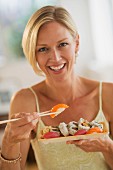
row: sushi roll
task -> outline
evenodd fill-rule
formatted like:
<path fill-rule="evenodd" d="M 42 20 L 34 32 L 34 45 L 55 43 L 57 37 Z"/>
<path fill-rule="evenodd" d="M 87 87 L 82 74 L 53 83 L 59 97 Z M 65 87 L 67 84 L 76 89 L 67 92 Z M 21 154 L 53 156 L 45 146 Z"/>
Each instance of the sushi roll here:
<path fill-rule="evenodd" d="M 60 131 L 63 136 L 68 136 L 69 134 L 68 128 L 66 123 L 63 122 L 58 125 L 60 126 L 58 126 Z"/>
<path fill-rule="evenodd" d="M 68 123 L 68 130 L 70 135 L 74 135 L 77 131 L 78 130 L 78 126 L 77 122 L 73 121 L 72 121 Z"/>
<path fill-rule="evenodd" d="M 78 130 L 82 129 L 89 130 L 90 129 L 90 125 L 88 121 L 82 118 L 80 118 L 80 120 L 78 122 Z"/>
<path fill-rule="evenodd" d="M 43 135 L 51 131 L 52 127 L 53 126 L 46 126 L 42 131 L 42 135 Z"/>
<path fill-rule="evenodd" d="M 43 135 L 49 132 L 60 132 L 58 127 L 46 126 L 45 127 L 42 131 L 42 135 Z"/>
<path fill-rule="evenodd" d="M 91 128 L 97 127 L 101 129 L 102 131 L 103 129 L 103 124 L 96 122 L 98 121 L 92 120 L 94 121 L 90 122 Z"/>

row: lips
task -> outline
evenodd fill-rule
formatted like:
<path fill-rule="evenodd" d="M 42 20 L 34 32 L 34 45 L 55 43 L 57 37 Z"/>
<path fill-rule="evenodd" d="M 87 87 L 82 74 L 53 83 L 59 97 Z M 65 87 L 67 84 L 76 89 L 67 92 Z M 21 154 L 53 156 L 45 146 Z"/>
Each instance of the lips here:
<path fill-rule="evenodd" d="M 65 63 L 62 64 L 58 66 L 49 66 L 50 69 L 57 72 L 58 71 L 63 69 L 65 65 Z"/>

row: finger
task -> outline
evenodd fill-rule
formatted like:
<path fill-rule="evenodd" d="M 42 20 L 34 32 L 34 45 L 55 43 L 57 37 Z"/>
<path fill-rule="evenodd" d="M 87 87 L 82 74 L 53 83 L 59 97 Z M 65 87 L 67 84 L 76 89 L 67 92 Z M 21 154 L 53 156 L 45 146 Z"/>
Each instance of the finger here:
<path fill-rule="evenodd" d="M 82 146 L 83 145 L 79 146 L 79 148 L 88 153 L 89 152 L 95 152 L 91 149 L 93 148 Z"/>
<path fill-rule="evenodd" d="M 33 121 L 36 123 L 39 121 L 39 115 L 35 113 L 30 114 L 32 113 L 22 113 L 22 115 L 20 114 L 15 116 L 15 118 L 22 118 L 13 122 L 9 122 L 13 125 L 11 126 L 23 126 L 27 124 L 28 124 Z M 35 121 L 33 120 L 37 120 Z"/>
<path fill-rule="evenodd" d="M 75 144 L 77 146 L 82 145 L 84 141 L 85 140 L 73 140 L 68 142 L 72 143 L 70 144 Z"/>
<path fill-rule="evenodd" d="M 26 124 L 31 124 L 29 123 L 34 124 L 36 125 L 39 120 L 39 115 L 37 114 L 32 114 L 30 115 L 25 117 L 20 120 L 20 126 L 24 126 Z"/>
<path fill-rule="evenodd" d="M 21 112 L 20 113 L 16 113 L 11 116 L 11 119 L 18 118 L 20 118 L 31 114 L 32 113 Z"/>
<path fill-rule="evenodd" d="M 26 139 L 30 138 L 31 131 L 36 127 L 36 124 L 34 122 L 30 122 L 30 123 L 20 127 L 17 127 L 11 131 L 10 136 L 10 141 L 11 143 L 15 143 L 20 142 Z"/>

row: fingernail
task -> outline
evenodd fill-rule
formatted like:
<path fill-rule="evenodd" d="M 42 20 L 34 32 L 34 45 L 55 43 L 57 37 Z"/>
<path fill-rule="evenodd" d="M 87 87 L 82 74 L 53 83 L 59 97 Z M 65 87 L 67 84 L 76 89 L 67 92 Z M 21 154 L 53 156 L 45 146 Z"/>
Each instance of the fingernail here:
<path fill-rule="evenodd" d="M 71 144 L 73 142 L 71 141 L 66 141 L 66 144 Z"/>
<path fill-rule="evenodd" d="M 35 113 L 36 112 L 33 113 L 35 118 L 38 118 L 39 116 L 37 112 Z"/>

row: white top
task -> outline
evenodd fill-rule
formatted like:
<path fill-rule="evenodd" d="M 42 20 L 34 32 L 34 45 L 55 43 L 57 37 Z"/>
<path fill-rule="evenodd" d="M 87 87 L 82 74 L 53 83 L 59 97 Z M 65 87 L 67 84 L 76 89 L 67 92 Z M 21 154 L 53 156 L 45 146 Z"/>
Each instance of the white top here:
<path fill-rule="evenodd" d="M 74 145 L 67 145 L 66 142 L 51 143 L 45 144 L 42 143 L 38 141 L 38 136 L 40 132 L 40 130 L 44 128 L 44 123 L 40 120 L 37 131 L 36 138 L 32 140 L 31 141 L 32 146 L 34 151 L 35 157 L 38 167 L 39 170 L 91 170 L 109 170 L 109 168 L 107 165 L 101 152 L 90 152 L 88 153 L 82 150 Z M 100 106 L 99 111 L 95 119 L 95 120 L 99 122 L 103 121 L 106 122 L 107 127 L 109 128 L 108 123 L 103 113 L 102 108 L 102 83 L 100 83 L 99 98 L 99 104 Z M 34 89 L 30 88 L 34 95 L 35 95 L 37 108 L 38 113 L 40 111 L 39 109 L 38 98 L 36 94 L 33 90 Z"/>

